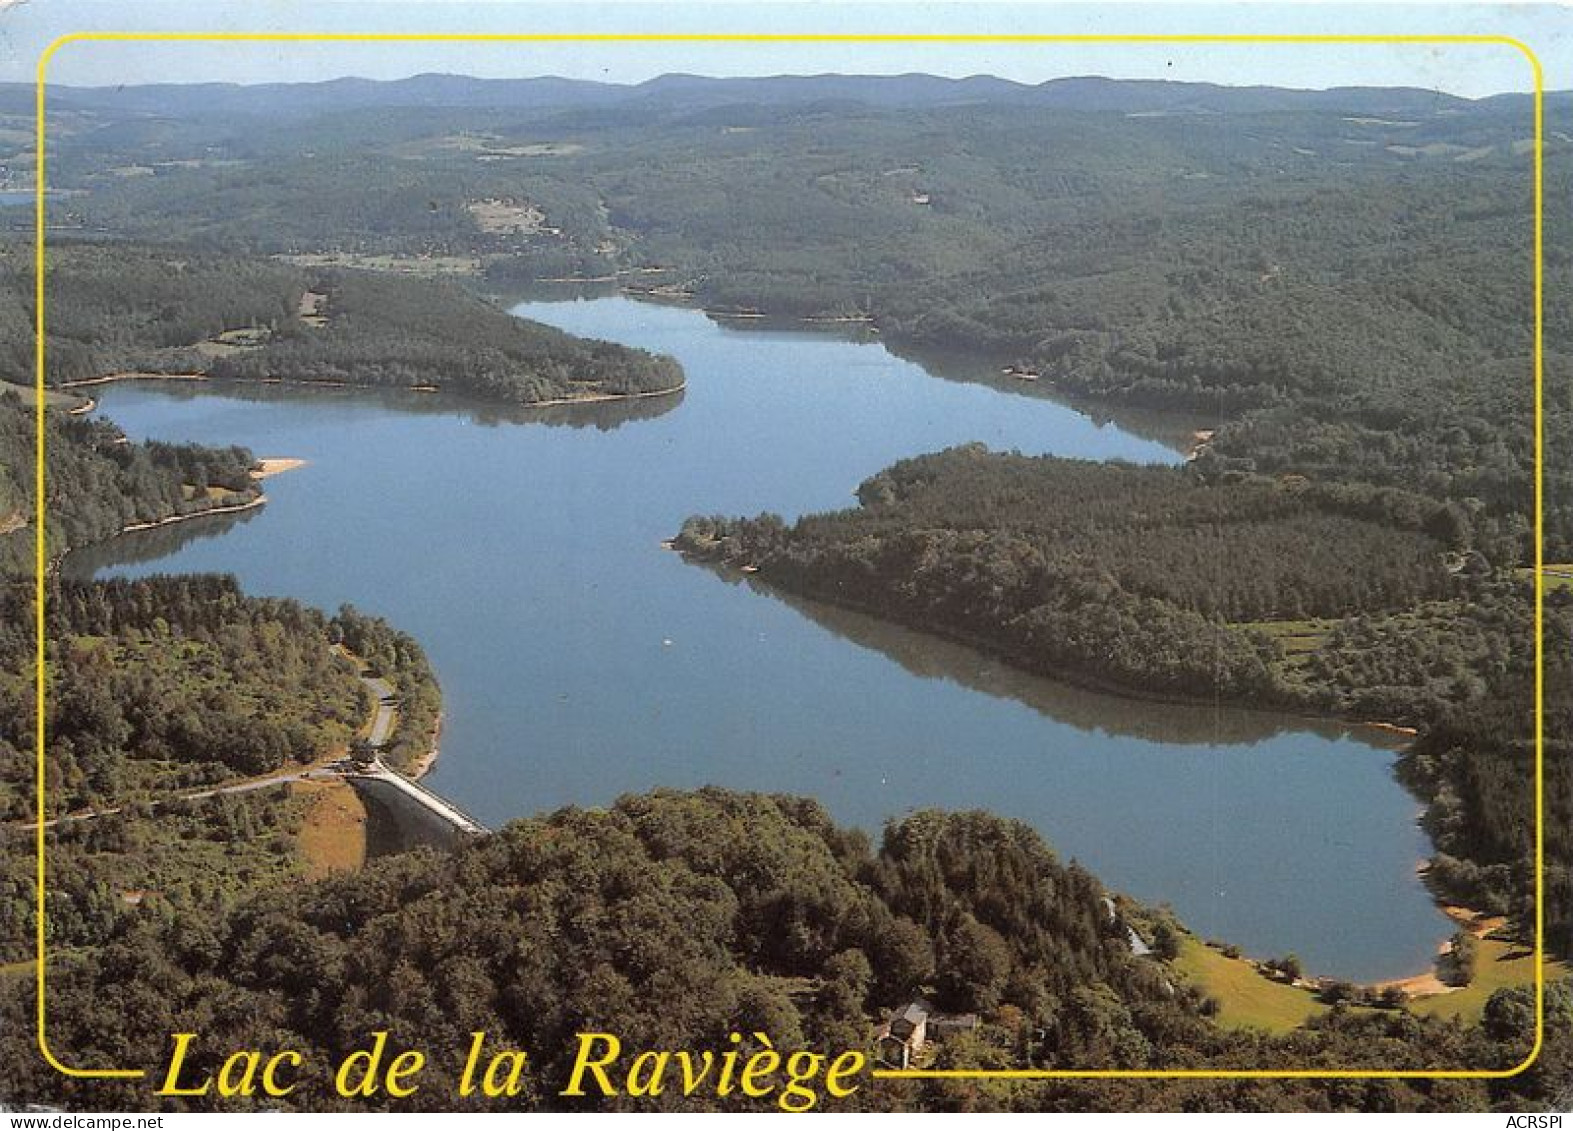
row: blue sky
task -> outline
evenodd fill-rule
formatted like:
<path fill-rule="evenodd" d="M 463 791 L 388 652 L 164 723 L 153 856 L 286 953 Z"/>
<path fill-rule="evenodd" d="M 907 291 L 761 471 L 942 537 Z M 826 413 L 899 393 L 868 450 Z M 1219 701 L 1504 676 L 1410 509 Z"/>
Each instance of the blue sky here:
<path fill-rule="evenodd" d="M 940 2 L 912 3 L 538 3 L 525 0 L 140 0 L 0 0 L 0 81 L 31 81 L 38 53 L 56 36 L 73 31 L 577 32 L 978 33 L 1283 33 L 1508 35 L 1529 43 L 1545 65 L 1548 89 L 1573 88 L 1573 20 L 1567 7 L 1530 4 L 1226 4 L 1128 3 L 1092 5 Z M 348 75 L 390 78 L 429 71 L 504 77 L 549 74 L 632 83 L 669 71 L 726 74 L 927 72 L 954 76 L 988 72 L 1027 82 L 1078 74 L 1317 88 L 1341 85 L 1407 85 L 1471 96 L 1531 89 L 1528 63 L 1512 48 L 1422 45 L 1326 46 L 1121 45 L 569 44 L 92 44 L 72 44 L 57 54 L 52 80 L 81 85 L 177 81 L 312 81 Z"/>

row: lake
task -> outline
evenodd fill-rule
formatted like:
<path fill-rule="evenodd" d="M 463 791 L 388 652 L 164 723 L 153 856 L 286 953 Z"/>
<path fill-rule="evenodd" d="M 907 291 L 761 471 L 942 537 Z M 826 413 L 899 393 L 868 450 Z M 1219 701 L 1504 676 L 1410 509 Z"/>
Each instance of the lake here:
<path fill-rule="evenodd" d="M 101 408 L 133 437 L 249 445 L 259 456 L 307 458 L 309 466 L 268 481 L 266 509 L 134 535 L 72 557 L 74 574 L 230 571 L 253 593 L 291 596 L 330 610 L 348 601 L 416 635 L 432 657 L 446 693 L 442 757 L 427 782 L 492 825 L 566 804 L 607 805 L 623 792 L 708 785 L 813 795 L 839 819 L 877 832 L 886 819 L 919 807 L 983 808 L 1026 821 L 1113 887 L 1150 902 L 1168 902 L 1201 935 L 1232 940 L 1258 956 L 1298 952 L 1310 971 L 1365 981 L 1420 972 L 1450 929 L 1415 875 L 1430 846 L 1416 823 L 1420 805 L 1392 777 L 1393 752 L 1376 733 L 1274 714 L 1130 701 L 1016 673 L 970 650 L 689 564 L 660 546 L 689 514 L 801 513 L 850 505 L 860 481 L 899 458 L 966 442 L 1079 457 L 1178 462 L 1175 443 L 1087 416 L 995 374 L 945 367 L 943 380 L 871 340 L 719 325 L 693 310 L 606 298 L 520 305 L 515 312 L 571 331 L 674 354 L 688 371 L 688 390 L 673 398 L 528 412 L 448 404 L 418 395 L 175 387 L 154 382 L 101 387 Z"/>

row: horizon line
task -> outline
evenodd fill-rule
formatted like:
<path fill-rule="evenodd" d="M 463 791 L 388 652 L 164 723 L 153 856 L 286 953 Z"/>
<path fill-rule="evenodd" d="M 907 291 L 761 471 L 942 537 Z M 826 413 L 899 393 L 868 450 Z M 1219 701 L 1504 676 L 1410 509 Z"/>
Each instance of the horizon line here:
<path fill-rule="evenodd" d="M 217 87 L 239 91 L 278 88 L 327 86 L 337 83 L 359 83 L 388 86 L 422 80 L 449 79 L 488 84 L 551 82 L 634 91 L 669 80 L 689 80 L 717 83 L 738 83 L 787 80 L 810 81 L 836 79 L 870 80 L 925 79 L 952 85 L 986 81 L 1026 91 L 1041 90 L 1056 83 L 1099 82 L 1115 85 L 1211 88 L 1226 91 L 1267 91 L 1294 94 L 1328 94 L 1346 91 L 1425 93 L 1461 102 L 1478 103 L 1502 98 L 1533 97 L 1534 90 L 1507 90 L 1471 97 L 1434 87 L 1409 84 L 1392 85 L 1338 84 L 1324 87 L 1284 86 L 1262 83 L 1235 84 L 1213 80 L 1185 80 L 1161 78 L 1120 78 L 1093 72 L 1058 75 L 1033 82 L 1009 78 L 988 71 L 958 77 L 917 70 L 883 72 L 825 71 L 723 75 L 674 70 L 638 80 L 583 78 L 554 73 L 491 76 L 452 71 L 422 71 L 396 77 L 380 78 L 346 72 L 319 79 L 280 80 L 171 80 L 93 85 L 55 82 L 46 83 L 46 88 L 86 92 Z M 0 87 L 34 87 L 30 81 L 0 80 Z M 1546 90 L 1545 95 L 1570 93 L 1570 89 Z"/>

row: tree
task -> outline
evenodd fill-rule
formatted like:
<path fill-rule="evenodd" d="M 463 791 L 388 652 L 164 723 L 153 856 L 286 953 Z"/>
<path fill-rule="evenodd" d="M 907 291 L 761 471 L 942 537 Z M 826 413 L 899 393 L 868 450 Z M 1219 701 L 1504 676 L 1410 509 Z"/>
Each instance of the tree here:
<path fill-rule="evenodd" d="M 1167 962 L 1174 961 L 1179 955 L 1181 942 L 1179 934 L 1167 921 L 1160 921 L 1153 930 L 1152 951 L 1160 959 Z"/>
<path fill-rule="evenodd" d="M 1281 958 L 1268 961 L 1265 965 L 1270 969 L 1278 971 L 1287 981 L 1294 982 L 1300 980 L 1303 975 L 1303 968 L 1301 960 L 1296 954 L 1290 953 Z"/>
<path fill-rule="evenodd" d="M 997 932 L 967 915 L 944 937 L 943 956 L 937 982 L 944 1004 L 954 1008 L 988 1013 L 998 1006 L 1011 963 L 1010 948 Z"/>
<path fill-rule="evenodd" d="M 1454 985 L 1467 986 L 1473 981 L 1477 971 L 1479 951 L 1478 939 L 1469 931 L 1461 929 L 1453 934 L 1448 955 L 1449 979 Z"/>

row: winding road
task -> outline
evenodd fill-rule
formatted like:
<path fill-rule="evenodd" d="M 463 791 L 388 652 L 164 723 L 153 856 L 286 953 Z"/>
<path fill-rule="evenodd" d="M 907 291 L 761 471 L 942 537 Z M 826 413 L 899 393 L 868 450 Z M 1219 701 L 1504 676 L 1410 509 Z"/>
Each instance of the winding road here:
<path fill-rule="evenodd" d="M 415 801 L 467 835 L 484 835 L 488 830 L 476 820 L 433 792 L 398 773 L 382 762 L 380 755 L 392 734 L 397 715 L 397 699 L 395 687 L 386 679 L 368 674 L 364 670 L 359 673 L 360 681 L 371 691 L 375 704 L 365 741 L 373 756 L 368 764 L 347 757 L 328 764 L 276 773 L 225 785 L 179 793 L 145 803 L 154 809 L 176 803 L 202 800 L 225 794 L 242 794 L 298 781 L 371 779 L 386 781 Z M 44 829 L 101 818 L 123 812 L 132 806 L 128 804 L 95 809 L 63 816 L 42 822 Z M 338 644 L 332 650 L 358 664 L 358 658 Z M 14 826 L 36 831 L 40 826 L 36 821 Z"/>
<path fill-rule="evenodd" d="M 382 750 L 391 734 L 396 713 L 396 694 L 393 685 L 385 679 L 361 674 L 360 678 L 372 693 L 377 704 L 367 736 L 367 745 L 374 750 Z"/>

